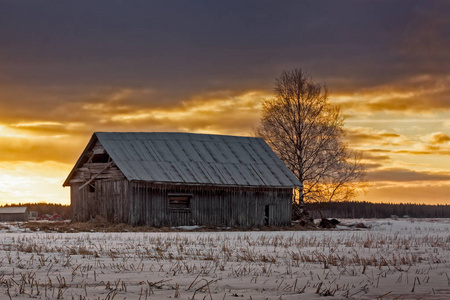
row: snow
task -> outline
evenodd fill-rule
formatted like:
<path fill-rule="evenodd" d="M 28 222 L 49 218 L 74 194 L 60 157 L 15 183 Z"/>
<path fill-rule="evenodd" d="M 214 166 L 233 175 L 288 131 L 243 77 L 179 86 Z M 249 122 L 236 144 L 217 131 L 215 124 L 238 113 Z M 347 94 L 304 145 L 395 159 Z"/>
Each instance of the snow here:
<path fill-rule="evenodd" d="M 379 220 L 344 220 L 344 223 L 365 223 L 370 229 L 350 230 L 342 225 L 337 230 L 321 231 L 301 231 L 191 232 L 62 233 L 32 232 L 26 231 L 18 224 L 2 224 L 0 231 L 0 299 L 131 299 L 233 299 L 237 297 L 247 299 L 450 299 L 450 219 L 383 219 Z"/>
<path fill-rule="evenodd" d="M 192 226 L 183 226 L 171 227 L 174 229 L 191 230 L 196 230 L 202 228 L 203 226 L 194 225 Z"/>

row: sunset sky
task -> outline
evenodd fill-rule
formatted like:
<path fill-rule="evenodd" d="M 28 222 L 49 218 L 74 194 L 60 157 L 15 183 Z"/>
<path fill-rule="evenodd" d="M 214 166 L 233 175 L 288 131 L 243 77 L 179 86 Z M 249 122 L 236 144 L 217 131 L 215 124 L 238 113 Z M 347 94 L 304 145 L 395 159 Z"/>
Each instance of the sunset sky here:
<path fill-rule="evenodd" d="M 284 70 L 303 68 L 318 82 L 328 85 L 331 102 L 341 105 L 346 115 L 347 141 L 350 147 L 364 151 L 370 188 L 359 200 L 382 202 L 438 203 L 450 204 L 450 1 L 199 1 L 28 1 L 0 0 L 0 203 L 47 202 L 69 204 L 69 189 L 61 186 L 94 131 L 173 131 L 238 135 L 252 135 L 261 114 L 261 102 L 272 96 L 274 79 Z"/>

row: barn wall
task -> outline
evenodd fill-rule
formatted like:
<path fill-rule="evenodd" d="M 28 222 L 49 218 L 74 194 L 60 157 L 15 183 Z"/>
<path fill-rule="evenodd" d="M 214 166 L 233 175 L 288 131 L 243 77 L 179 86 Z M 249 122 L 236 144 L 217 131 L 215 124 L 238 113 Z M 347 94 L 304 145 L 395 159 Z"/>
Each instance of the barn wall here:
<path fill-rule="evenodd" d="M 228 226 L 248 227 L 270 225 L 289 225 L 291 221 L 291 211 L 292 189 L 268 188 L 209 187 L 203 186 L 171 185 L 166 184 L 132 183 L 125 180 L 111 181 L 93 181 L 95 188 L 94 192 L 87 185 L 80 190 L 81 183 L 73 183 L 71 187 L 71 202 L 74 222 L 86 222 L 98 215 L 103 217 L 110 222 L 119 223 L 129 223 L 135 225 L 168 226 L 195 225 Z M 169 194 L 185 194 L 192 195 L 189 211 L 169 210 Z"/>
<path fill-rule="evenodd" d="M 100 216 L 105 217 L 108 221 L 116 223 L 128 223 L 129 219 L 130 210 L 129 183 L 127 180 L 121 180 L 119 181 L 96 181 L 95 186 L 95 190 L 97 206 L 97 212 Z"/>
<path fill-rule="evenodd" d="M 268 188 L 209 187 L 201 186 L 192 186 L 139 183 L 131 183 L 131 206 L 130 223 L 136 225 L 169 226 L 194 225 L 233 226 L 249 227 L 266 225 L 265 218 L 268 213 L 268 225 L 289 225 L 291 221 L 291 211 L 292 189 Z M 192 194 L 189 211 L 173 211 L 169 209 L 168 194 Z"/>
<path fill-rule="evenodd" d="M 89 221 L 94 213 L 92 206 L 95 199 L 93 194 L 89 192 L 89 187 L 87 186 L 80 190 L 81 183 L 71 183 L 71 197 L 72 217 L 72 221 L 78 222 L 82 222 Z"/>
<path fill-rule="evenodd" d="M 28 221 L 28 212 L 23 212 L 25 213 L 0 213 L 0 222 L 21 221 L 25 221 L 24 222 Z"/>
<path fill-rule="evenodd" d="M 88 221 L 98 215 L 104 218 L 110 222 L 119 223 L 128 223 L 129 209 L 129 183 L 127 180 L 105 181 L 99 180 L 92 182 L 94 188 L 90 188 L 88 184 L 80 190 L 81 183 L 73 183 L 71 186 L 71 203 L 72 207 L 73 221 L 80 222 Z"/>

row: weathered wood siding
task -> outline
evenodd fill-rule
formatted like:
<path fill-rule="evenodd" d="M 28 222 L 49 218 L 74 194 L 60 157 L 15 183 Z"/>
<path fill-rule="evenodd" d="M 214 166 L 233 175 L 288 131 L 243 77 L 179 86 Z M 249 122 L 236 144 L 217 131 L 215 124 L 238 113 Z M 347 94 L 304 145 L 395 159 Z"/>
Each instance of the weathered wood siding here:
<path fill-rule="evenodd" d="M 130 206 L 129 183 L 127 180 L 121 180 L 119 181 L 96 181 L 95 186 L 96 186 L 95 191 L 96 202 L 98 203 L 98 215 L 105 217 L 109 221 L 115 223 L 129 223 Z"/>
<path fill-rule="evenodd" d="M 73 183 L 71 187 L 71 200 L 74 221 L 88 221 L 98 215 L 113 223 L 129 223 L 135 225 L 168 226 L 201 225 L 240 227 L 246 227 L 270 225 L 289 225 L 291 221 L 291 211 L 292 189 L 266 188 L 215 187 L 141 183 L 131 183 L 126 180 L 110 181 L 95 180 L 93 184 L 95 188 L 89 188 L 89 185 L 79 189 L 82 183 Z M 171 194 L 191 195 L 189 210 L 170 210 L 169 205 L 169 198 Z"/>
<path fill-rule="evenodd" d="M 95 177 L 96 180 L 124 180 L 125 177 L 115 164 L 111 164 L 111 162 L 103 146 L 97 141 L 92 150 L 85 153 L 85 154 L 82 158 L 82 165 L 76 169 L 70 181 L 70 184 L 79 183 L 79 182 L 84 183 Z M 100 156 L 104 156 L 103 159 L 107 161 L 95 162 L 95 155 Z"/>
<path fill-rule="evenodd" d="M 84 187 L 80 191 L 79 187 L 82 186 L 82 183 L 73 183 L 71 186 L 71 200 L 73 220 L 81 222 L 88 221 L 98 215 L 103 217 L 110 222 L 119 223 L 128 223 L 130 211 L 129 183 L 127 180 L 107 181 L 97 180 L 93 182 L 94 188 L 90 188 L 89 185 Z"/>
<path fill-rule="evenodd" d="M 291 211 L 292 189 L 270 188 L 255 188 L 198 186 L 140 183 L 131 183 L 131 206 L 129 223 L 136 225 L 169 226 L 191 225 L 238 226 L 245 227 L 269 225 L 289 225 L 291 221 Z M 192 195 L 189 211 L 174 211 L 169 209 L 169 194 L 181 194 Z"/>
<path fill-rule="evenodd" d="M 71 197 L 72 217 L 72 221 L 78 222 L 82 222 L 89 221 L 93 213 L 92 209 L 91 204 L 94 200 L 93 194 L 89 192 L 89 188 L 88 186 L 80 190 L 78 189 L 83 183 L 71 183 Z"/>
<path fill-rule="evenodd" d="M 28 221 L 28 211 L 24 213 L 0 213 L 0 222 L 21 221 L 25 221 L 24 222 Z"/>

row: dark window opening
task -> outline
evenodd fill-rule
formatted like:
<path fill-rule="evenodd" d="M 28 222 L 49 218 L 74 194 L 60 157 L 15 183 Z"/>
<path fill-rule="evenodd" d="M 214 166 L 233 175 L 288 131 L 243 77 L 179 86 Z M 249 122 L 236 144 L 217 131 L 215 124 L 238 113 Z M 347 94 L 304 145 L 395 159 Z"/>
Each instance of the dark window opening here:
<path fill-rule="evenodd" d="M 102 154 L 94 154 L 92 158 L 92 163 L 106 163 L 110 161 L 110 156 L 108 154 L 104 153 Z"/>
<path fill-rule="evenodd" d="M 180 211 L 185 211 L 190 209 L 190 201 L 192 197 L 191 195 L 169 195 L 169 209 L 171 210 Z"/>
<path fill-rule="evenodd" d="M 270 225 L 270 205 L 265 205 L 265 209 L 264 224 L 266 226 Z"/>
<path fill-rule="evenodd" d="M 96 185 L 92 184 L 87 185 L 89 186 L 89 192 L 91 193 L 95 193 L 95 186 Z"/>

